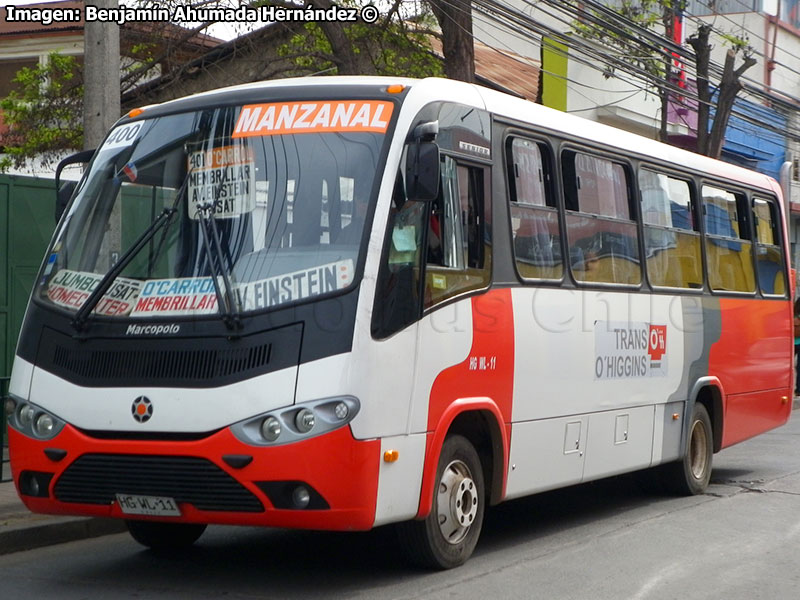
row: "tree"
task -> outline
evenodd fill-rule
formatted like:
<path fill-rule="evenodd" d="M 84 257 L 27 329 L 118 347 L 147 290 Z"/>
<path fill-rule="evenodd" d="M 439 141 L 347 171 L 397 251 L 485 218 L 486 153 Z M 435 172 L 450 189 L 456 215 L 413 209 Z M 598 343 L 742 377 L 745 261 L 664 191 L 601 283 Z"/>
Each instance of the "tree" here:
<path fill-rule="evenodd" d="M 469 82 L 475 82 L 474 47 L 471 0 L 427 0 L 440 26 L 444 59 L 444 68 L 446 77 Z"/>
<path fill-rule="evenodd" d="M 596 40 L 620 52 L 624 59 L 609 58 L 609 77 L 617 67 L 644 78 L 645 82 L 656 89 L 661 102 L 660 130 L 659 136 L 662 141 L 667 141 L 667 116 L 670 99 L 677 95 L 676 81 L 672 72 L 673 60 L 682 60 L 683 51 L 675 47 L 672 38 L 675 15 L 684 10 L 687 0 L 622 0 L 618 7 L 605 7 L 592 0 L 580 3 L 575 0 L 569 0 L 569 4 L 576 10 L 579 17 L 574 26 L 575 31 L 583 37 Z M 726 128 L 737 94 L 743 88 L 740 79 L 745 71 L 756 63 L 751 49 L 745 41 L 730 35 L 722 36 L 732 46 L 728 51 L 722 77 L 715 97 L 710 80 L 710 56 L 712 48 L 709 40 L 711 27 L 701 23 L 696 34 L 686 40 L 693 49 L 698 91 L 698 111 L 697 152 L 716 158 L 720 157 Z M 745 59 L 738 68 L 734 68 L 736 56 L 741 52 Z M 651 31 L 659 25 L 663 33 L 660 44 L 658 33 Z M 715 109 L 712 122 L 710 109 L 713 105 Z M 591 7 L 586 9 L 578 5 L 586 4 Z M 709 135 L 709 122 L 713 124 Z"/>
<path fill-rule="evenodd" d="M 83 133 L 82 115 L 83 89 L 81 74 L 77 59 L 52 52 L 45 63 L 32 68 L 25 67 L 19 71 L 13 80 L 20 87 L 0 102 L 0 108 L 3 112 L 3 119 L 9 130 L 4 136 L 6 156 L 0 159 L 0 170 L 5 170 L 13 166 L 19 168 L 25 165 L 26 160 L 34 156 L 41 156 L 45 165 L 53 161 L 62 150 L 81 148 Z"/>
<path fill-rule="evenodd" d="M 728 49 L 719 86 L 717 91 L 716 110 L 710 133 L 708 127 L 713 96 L 709 85 L 710 47 L 709 40 L 711 25 L 703 24 L 698 27 L 698 32 L 687 40 L 695 51 L 696 57 L 697 83 L 699 98 L 697 152 L 716 158 L 720 158 L 724 140 L 724 136 L 736 97 L 742 88 L 741 75 L 758 61 L 752 56 L 752 49 L 743 41 L 737 38 L 727 37 L 734 47 Z M 734 68 L 736 56 L 740 51 L 743 55 L 743 61 L 738 67 Z"/>
<path fill-rule="evenodd" d="M 395 0 L 376 23 L 323 21 L 295 27 L 296 33 L 280 49 L 286 65 L 281 69 L 269 70 L 268 77 L 318 73 L 350 75 L 374 74 L 419 77 L 442 74 L 441 62 L 430 52 L 430 37 L 433 21 L 429 13 L 409 9 L 419 3 L 409 0 Z M 45 153 L 51 156 L 58 150 L 81 148 L 83 130 L 80 119 L 83 103 L 80 86 L 67 89 L 66 73 L 59 77 L 63 56 L 53 62 L 54 73 L 39 69 L 19 74 L 27 84 L 24 98 L 10 96 L 5 122 L 12 130 L 2 138 L 9 159 L 0 166 L 23 165 L 26 158 Z M 172 23 L 152 23 L 132 22 L 122 29 L 123 45 L 128 48 L 129 63 L 121 72 L 121 93 L 131 101 L 146 80 L 157 70 L 164 79 L 177 78 L 186 73 L 186 50 L 211 23 L 202 23 L 189 30 Z M 261 42 L 275 44 L 275 36 L 250 35 L 233 53 L 241 52 L 242 45 L 253 44 L 251 51 L 263 64 L 267 50 L 256 46 Z M 210 8 L 230 5 L 229 0 L 202 0 L 192 5 Z M 306 5 L 284 0 L 261 0 L 266 3 L 296 8 Z M 364 0 L 341 0 L 337 5 L 359 7 L 369 4 Z M 186 4 L 186 0 L 164 0 L 159 7 L 175 7 Z M 316 0 L 313 7 L 325 9 L 333 5 L 332 0 Z M 265 77 L 260 69 L 250 81 Z M 76 64 L 72 77 L 78 77 L 80 70 Z M 272 24 L 274 28 L 289 27 L 284 24 Z M 219 81 L 217 85 L 234 82 Z"/>
<path fill-rule="evenodd" d="M 614 50 L 606 58 L 606 78 L 613 77 L 617 70 L 631 72 L 644 79 L 648 86 L 655 89 L 660 101 L 660 116 L 659 139 L 664 142 L 668 141 L 667 121 L 670 98 L 675 82 L 672 72 L 673 54 L 664 47 L 668 44 L 653 44 L 651 38 L 642 39 L 642 30 L 650 30 L 660 25 L 663 29 L 665 42 L 672 40 L 674 32 L 674 14 L 685 7 L 685 0 L 623 0 L 617 7 L 592 7 L 582 11 L 573 25 L 574 31 L 583 37 L 597 42 Z M 579 8 L 576 2 L 572 2 L 573 8 Z"/>
<path fill-rule="evenodd" d="M 279 48 L 279 54 L 291 61 L 289 74 L 387 75 L 415 77 L 439 76 L 443 73 L 441 62 L 431 53 L 430 40 L 432 22 L 425 13 L 412 12 L 403 18 L 401 9 L 416 3 L 403 0 L 395 0 L 388 11 L 372 24 L 360 22 L 347 23 L 328 21 L 305 23 L 304 28 Z M 365 1 L 353 0 L 342 0 L 338 6 L 357 7 L 365 5 Z M 331 0 L 317 0 L 314 5 L 323 9 L 332 6 Z M 272 0 L 271 4 L 294 6 L 282 1 Z"/>

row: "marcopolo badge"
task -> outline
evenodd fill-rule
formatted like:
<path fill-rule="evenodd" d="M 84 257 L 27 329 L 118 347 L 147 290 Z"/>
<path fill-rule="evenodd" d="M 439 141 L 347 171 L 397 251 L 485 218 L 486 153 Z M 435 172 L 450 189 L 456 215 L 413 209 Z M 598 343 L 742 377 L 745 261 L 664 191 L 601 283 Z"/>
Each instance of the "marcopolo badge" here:
<path fill-rule="evenodd" d="M 133 418 L 140 423 L 145 423 L 150 419 L 153 413 L 153 406 L 151 401 L 145 396 L 138 396 L 133 402 L 131 408 Z"/>

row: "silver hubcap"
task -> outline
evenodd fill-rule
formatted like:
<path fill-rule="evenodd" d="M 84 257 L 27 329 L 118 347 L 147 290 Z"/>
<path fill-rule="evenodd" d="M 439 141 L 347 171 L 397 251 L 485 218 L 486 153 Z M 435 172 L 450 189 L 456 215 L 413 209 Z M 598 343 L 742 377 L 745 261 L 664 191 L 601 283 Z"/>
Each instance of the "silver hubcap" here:
<path fill-rule="evenodd" d="M 437 513 L 440 530 L 445 540 L 452 544 L 457 544 L 465 538 L 477 514 L 479 500 L 477 490 L 468 467 L 461 461 L 456 460 L 447 465 L 442 476 L 436 498 Z"/>
<path fill-rule="evenodd" d="M 708 463 L 707 448 L 708 443 L 707 432 L 702 422 L 698 420 L 693 424 L 690 439 L 690 456 L 689 454 L 691 472 L 693 477 L 698 480 L 702 480 L 706 472 Z"/>

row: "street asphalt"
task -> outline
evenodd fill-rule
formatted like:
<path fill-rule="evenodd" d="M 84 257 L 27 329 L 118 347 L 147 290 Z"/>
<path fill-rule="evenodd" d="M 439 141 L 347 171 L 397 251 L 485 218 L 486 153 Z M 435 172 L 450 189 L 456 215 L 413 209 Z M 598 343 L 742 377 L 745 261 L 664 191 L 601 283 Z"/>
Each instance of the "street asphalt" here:
<path fill-rule="evenodd" d="M 24 505 L 17 494 L 13 481 L 0 482 L 0 555 L 62 543 L 122 532 L 126 529 L 122 520 L 78 517 L 66 517 L 31 513 Z M 3 464 L 2 477 L 10 477 L 9 464 Z M 800 407 L 800 396 L 794 398 L 794 411 Z"/>

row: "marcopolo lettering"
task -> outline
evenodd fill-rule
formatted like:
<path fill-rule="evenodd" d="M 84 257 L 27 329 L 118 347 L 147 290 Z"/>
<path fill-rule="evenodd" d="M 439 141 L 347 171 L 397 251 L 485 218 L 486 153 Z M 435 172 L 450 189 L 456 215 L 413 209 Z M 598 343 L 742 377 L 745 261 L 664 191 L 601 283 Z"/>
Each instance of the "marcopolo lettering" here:
<path fill-rule="evenodd" d="M 182 328 L 177 324 L 161 324 L 159 325 L 149 325 L 145 326 L 135 325 L 129 325 L 125 333 L 127 335 L 171 335 L 178 334 Z"/>

